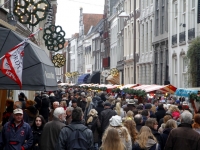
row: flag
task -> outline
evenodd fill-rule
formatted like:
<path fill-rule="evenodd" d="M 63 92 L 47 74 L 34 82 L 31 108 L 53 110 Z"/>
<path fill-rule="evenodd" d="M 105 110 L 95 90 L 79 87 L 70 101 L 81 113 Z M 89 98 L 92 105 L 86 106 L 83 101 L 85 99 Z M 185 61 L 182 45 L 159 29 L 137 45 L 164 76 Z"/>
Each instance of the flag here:
<path fill-rule="evenodd" d="M 20 87 L 21 90 L 22 86 L 22 77 L 23 65 L 24 49 L 26 43 L 28 39 L 26 39 L 14 47 L 8 52 L 5 54 L 2 60 L 1 70 L 3 74 L 4 74 L 16 82 Z"/>

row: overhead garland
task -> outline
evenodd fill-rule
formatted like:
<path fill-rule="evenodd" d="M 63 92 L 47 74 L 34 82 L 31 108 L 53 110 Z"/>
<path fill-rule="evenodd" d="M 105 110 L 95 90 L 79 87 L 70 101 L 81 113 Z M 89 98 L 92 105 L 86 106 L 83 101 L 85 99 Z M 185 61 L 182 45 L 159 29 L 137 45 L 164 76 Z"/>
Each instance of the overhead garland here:
<path fill-rule="evenodd" d="M 65 65 L 66 61 L 66 59 L 63 54 L 57 54 L 52 57 L 52 61 L 54 65 L 54 66 L 59 68 Z"/>
<path fill-rule="evenodd" d="M 19 22 L 23 24 L 28 24 L 32 26 L 36 26 L 39 22 L 45 19 L 47 14 L 47 10 L 49 9 L 49 6 L 46 0 L 37 0 L 39 1 L 31 0 L 15 0 L 14 5 L 14 14 L 19 18 Z"/>
<path fill-rule="evenodd" d="M 69 72 L 68 71 L 65 75 L 66 77 L 71 78 L 72 76 L 73 75 Z"/>
<path fill-rule="evenodd" d="M 44 30 L 44 33 L 43 38 L 45 42 L 45 46 L 46 45 L 48 50 L 52 51 L 56 51 L 56 52 L 64 48 L 65 40 L 65 32 L 63 31 L 61 26 L 50 25 L 49 27 Z"/>

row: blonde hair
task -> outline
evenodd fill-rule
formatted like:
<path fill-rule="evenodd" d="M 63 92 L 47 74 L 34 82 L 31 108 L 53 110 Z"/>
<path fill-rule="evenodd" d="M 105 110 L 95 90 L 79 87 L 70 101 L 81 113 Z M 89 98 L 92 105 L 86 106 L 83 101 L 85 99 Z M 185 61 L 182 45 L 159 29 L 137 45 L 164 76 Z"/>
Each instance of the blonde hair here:
<path fill-rule="evenodd" d="M 177 124 L 175 120 L 171 119 L 169 119 L 166 123 L 165 128 L 177 128 Z"/>
<path fill-rule="evenodd" d="M 120 138 L 118 131 L 114 128 L 110 127 L 109 126 L 103 136 L 102 141 L 102 145 L 100 149 L 103 150 L 124 150 L 125 148 L 124 144 L 123 143 Z"/>
<path fill-rule="evenodd" d="M 131 137 L 132 141 L 132 143 L 134 143 L 137 137 L 138 133 L 138 132 L 136 128 L 136 124 L 134 120 L 125 120 L 124 125 L 127 129 Z"/>
<path fill-rule="evenodd" d="M 60 105 L 64 105 L 61 107 L 67 107 L 67 105 L 66 101 L 62 101 L 61 100 Z"/>
<path fill-rule="evenodd" d="M 95 117 L 97 117 L 98 112 L 94 109 L 91 109 L 88 115 L 89 117 L 87 121 L 87 125 L 88 124 L 93 121 L 94 116 Z"/>
<path fill-rule="evenodd" d="M 151 110 L 153 113 L 157 113 L 155 112 L 157 111 L 155 106 L 152 106 Z"/>
<path fill-rule="evenodd" d="M 139 145 L 141 149 L 146 149 L 146 145 L 149 138 L 153 139 L 157 144 L 157 141 L 153 134 L 152 133 L 150 128 L 146 126 L 143 126 L 141 129 L 137 138 L 137 142 Z"/>
<path fill-rule="evenodd" d="M 133 118 L 134 114 L 133 111 L 129 110 L 126 115 L 126 120 L 134 120 L 134 116 Z"/>
<path fill-rule="evenodd" d="M 87 109 L 92 101 L 92 97 L 87 97 L 86 100 L 87 102 L 86 107 Z"/>
<path fill-rule="evenodd" d="M 118 102 L 116 104 L 116 111 L 117 115 L 119 115 L 120 117 L 121 113 L 121 104 L 122 103 Z"/>
<path fill-rule="evenodd" d="M 176 112 L 180 112 L 180 111 L 177 106 L 173 105 L 170 105 L 169 109 L 170 113 Z"/>

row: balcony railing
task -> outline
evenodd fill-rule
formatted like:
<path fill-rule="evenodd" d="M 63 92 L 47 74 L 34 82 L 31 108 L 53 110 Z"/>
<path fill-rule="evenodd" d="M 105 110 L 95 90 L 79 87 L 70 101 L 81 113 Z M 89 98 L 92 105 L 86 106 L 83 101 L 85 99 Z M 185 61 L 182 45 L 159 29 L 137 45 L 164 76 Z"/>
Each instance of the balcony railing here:
<path fill-rule="evenodd" d="M 172 36 L 172 45 L 173 45 L 177 44 L 177 35 L 178 34 Z"/>
<path fill-rule="evenodd" d="M 188 32 L 188 40 L 193 40 L 191 39 L 195 38 L 195 28 L 191 28 L 193 29 L 189 29 Z"/>
<path fill-rule="evenodd" d="M 185 31 L 180 33 L 179 34 L 179 43 L 185 42 Z"/>

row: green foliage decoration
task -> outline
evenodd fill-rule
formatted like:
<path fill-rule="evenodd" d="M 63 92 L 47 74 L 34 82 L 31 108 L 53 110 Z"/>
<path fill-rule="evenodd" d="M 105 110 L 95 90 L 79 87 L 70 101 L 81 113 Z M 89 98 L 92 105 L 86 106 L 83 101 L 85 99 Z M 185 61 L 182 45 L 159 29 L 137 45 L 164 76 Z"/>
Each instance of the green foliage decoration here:
<path fill-rule="evenodd" d="M 200 102 L 200 96 L 197 96 L 199 95 L 195 93 L 191 93 L 192 94 L 189 94 L 190 101 L 193 100 L 197 100 L 195 101 Z"/>
<path fill-rule="evenodd" d="M 56 51 L 56 52 L 64 48 L 65 40 L 65 32 L 63 31 L 61 26 L 50 25 L 49 27 L 44 30 L 44 33 L 43 38 L 45 42 L 45 46 L 46 45 L 48 50 L 51 51 Z"/>
<path fill-rule="evenodd" d="M 36 26 L 38 23 L 46 18 L 48 12 L 49 6 L 48 2 L 45 0 L 37 0 L 39 1 L 33 0 L 15 0 L 14 3 L 14 13 L 18 18 L 19 22 L 23 24 L 28 24 L 32 26 Z"/>
<path fill-rule="evenodd" d="M 200 63 L 200 37 L 195 37 L 197 38 L 193 39 L 189 46 L 187 53 L 187 56 L 189 60 L 188 70 L 189 76 L 189 80 L 190 82 L 193 87 L 197 87 L 197 83 L 200 82 L 199 79 L 200 81 L 199 75 L 200 77 L 200 68 L 198 69 L 197 70 L 199 64 L 197 63 Z"/>

